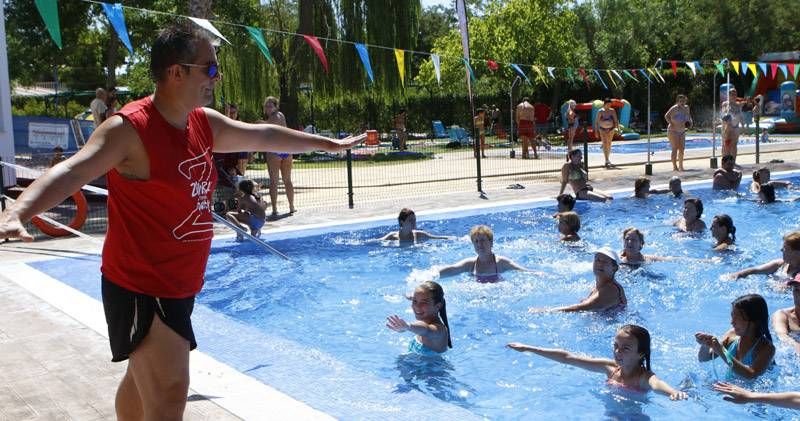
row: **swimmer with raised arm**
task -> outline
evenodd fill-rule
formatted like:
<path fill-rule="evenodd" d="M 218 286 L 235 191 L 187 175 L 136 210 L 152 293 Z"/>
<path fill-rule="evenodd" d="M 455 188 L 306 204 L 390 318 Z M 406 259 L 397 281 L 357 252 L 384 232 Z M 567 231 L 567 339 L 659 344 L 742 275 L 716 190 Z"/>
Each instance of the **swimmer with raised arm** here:
<path fill-rule="evenodd" d="M 734 225 L 731 217 L 726 214 L 721 214 L 714 216 L 710 229 L 712 236 L 716 242 L 713 248 L 716 251 L 728 250 L 734 244 L 735 240 L 736 227 Z"/>
<path fill-rule="evenodd" d="M 592 311 L 603 311 L 615 309 L 621 309 L 625 307 L 627 303 L 627 299 L 623 288 L 614 278 L 616 273 L 619 269 L 619 258 L 616 252 L 607 247 L 603 247 L 594 254 L 593 271 L 595 278 L 595 285 L 588 297 L 577 304 L 566 306 L 551 308 L 532 308 L 528 311 L 532 313 L 564 311 L 562 312 Z"/>
<path fill-rule="evenodd" d="M 775 274 L 780 277 L 786 279 L 792 279 L 800 273 L 800 231 L 795 231 L 786 235 L 783 239 L 782 254 L 782 258 L 776 259 L 759 266 L 752 267 L 724 276 L 724 278 L 731 279 L 737 279 L 746 277 L 755 274 Z"/>
<path fill-rule="evenodd" d="M 683 232 L 703 232 L 706 228 L 706 224 L 701 218 L 703 210 L 703 202 L 698 198 L 689 198 L 684 201 L 683 217 L 674 223 L 673 225 Z"/>
<path fill-rule="evenodd" d="M 766 302 L 763 297 L 757 294 L 749 294 L 740 297 L 732 302 L 731 321 L 732 329 L 725 333 L 721 340 L 711 334 L 700 332 L 695 334 L 696 341 L 700 344 L 698 355 L 698 361 L 705 362 L 720 357 L 729 367 L 730 372 L 746 378 L 753 379 L 763 374 L 773 361 L 775 350 L 769 330 L 769 314 Z"/>
<path fill-rule="evenodd" d="M 397 332 L 411 332 L 415 334 L 415 338 L 409 343 L 408 352 L 424 355 L 437 355 L 452 347 L 446 309 L 446 304 L 442 287 L 438 283 L 431 281 L 425 281 L 416 288 L 412 297 L 410 297 L 412 310 L 417 321 L 409 323 L 397 315 L 387 317 L 386 327 Z"/>
<path fill-rule="evenodd" d="M 669 181 L 668 188 L 664 189 L 649 189 L 649 195 L 658 194 L 672 194 L 673 198 L 678 198 L 682 197 L 685 193 L 682 189 L 682 184 L 681 179 L 677 176 L 672 176 Z"/>
<path fill-rule="evenodd" d="M 588 182 L 588 175 L 582 165 L 582 153 L 580 149 L 574 149 L 567 153 L 567 162 L 562 165 L 561 176 L 561 187 L 558 195 L 563 194 L 567 183 L 571 186 L 575 194 L 576 199 L 602 202 L 612 200 L 612 196 L 599 190 L 595 190 Z"/>
<path fill-rule="evenodd" d="M 399 230 L 395 232 L 391 232 L 378 239 L 387 241 L 398 240 L 402 243 L 415 243 L 418 241 L 429 239 L 453 239 L 456 237 L 448 236 L 438 236 L 421 230 L 417 230 L 416 216 L 413 210 L 407 208 L 403 208 L 398 215 Z"/>
<path fill-rule="evenodd" d="M 800 273 L 786 283 L 791 289 L 793 300 L 793 306 L 776 311 L 772 316 L 772 327 L 776 334 L 780 340 L 791 345 L 794 349 L 796 353 L 800 353 L 800 342 L 797 337 L 800 332 L 800 298 Z"/>
<path fill-rule="evenodd" d="M 577 355 L 561 349 L 554 349 L 542 348 L 515 342 L 510 343 L 506 346 L 519 352 L 530 352 L 555 361 L 606 375 L 608 385 L 636 392 L 647 392 L 651 390 L 669 397 L 672 400 L 682 400 L 687 398 L 687 393 L 675 389 L 655 375 L 651 370 L 650 364 L 651 352 L 651 345 L 650 334 L 645 328 L 635 325 L 624 325 L 616 333 L 613 344 L 614 360 Z"/>
<path fill-rule="evenodd" d="M 493 251 L 493 231 L 487 225 L 477 225 L 471 229 L 469 235 L 477 256 L 465 259 L 452 265 L 437 267 L 440 277 L 452 276 L 464 272 L 471 272 L 479 283 L 494 283 L 500 281 L 500 273 L 510 270 L 531 271 L 531 270 L 523 267 L 507 257 L 496 255 Z"/>
<path fill-rule="evenodd" d="M 770 170 L 766 167 L 762 167 L 753 172 L 752 177 L 752 181 L 750 186 L 750 190 L 755 193 L 758 192 L 758 186 L 765 184 L 771 184 L 775 188 L 787 188 L 792 186 L 792 183 L 790 181 L 780 180 L 771 180 L 771 175 Z"/>

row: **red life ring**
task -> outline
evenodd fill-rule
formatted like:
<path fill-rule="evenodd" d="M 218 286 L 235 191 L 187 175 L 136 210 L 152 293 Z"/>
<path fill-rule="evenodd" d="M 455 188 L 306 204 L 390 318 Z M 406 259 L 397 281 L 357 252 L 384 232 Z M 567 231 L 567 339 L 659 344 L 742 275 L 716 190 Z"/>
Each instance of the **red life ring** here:
<path fill-rule="evenodd" d="M 76 230 L 80 229 L 85 222 L 87 216 L 88 206 L 86 199 L 82 192 L 80 190 L 71 196 L 76 205 L 76 214 L 72 221 L 67 225 L 71 228 Z M 70 235 L 71 233 L 64 229 L 55 226 L 47 222 L 36 216 L 34 216 L 30 221 L 42 232 L 53 237 L 58 237 Z"/>

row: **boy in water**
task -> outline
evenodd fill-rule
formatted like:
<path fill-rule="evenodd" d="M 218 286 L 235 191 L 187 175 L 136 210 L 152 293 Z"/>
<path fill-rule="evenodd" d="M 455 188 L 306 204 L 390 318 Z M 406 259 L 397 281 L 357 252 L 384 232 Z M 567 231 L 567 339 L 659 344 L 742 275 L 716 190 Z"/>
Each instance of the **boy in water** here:
<path fill-rule="evenodd" d="M 413 210 L 407 208 L 403 208 L 398 215 L 399 230 L 395 232 L 390 232 L 379 239 L 388 241 L 395 240 L 402 242 L 416 243 L 418 240 L 433 239 L 452 239 L 455 237 L 447 236 L 437 236 L 421 230 L 417 230 L 416 216 Z"/>

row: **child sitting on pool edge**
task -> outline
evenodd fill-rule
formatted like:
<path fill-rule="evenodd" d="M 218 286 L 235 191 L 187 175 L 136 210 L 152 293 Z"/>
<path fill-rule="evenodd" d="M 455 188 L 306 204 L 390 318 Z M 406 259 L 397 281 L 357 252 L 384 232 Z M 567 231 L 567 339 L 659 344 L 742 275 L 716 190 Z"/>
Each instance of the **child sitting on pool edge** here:
<path fill-rule="evenodd" d="M 261 229 L 264 225 L 266 216 L 265 211 L 266 205 L 254 191 L 255 187 L 253 181 L 245 179 L 239 182 L 237 195 L 239 195 L 237 210 L 226 214 L 226 219 L 242 230 L 249 228 L 251 236 L 259 237 L 261 233 Z M 243 241 L 243 234 L 237 233 L 237 241 Z"/>
<path fill-rule="evenodd" d="M 416 287 L 411 300 L 411 307 L 417 321 L 409 323 L 397 315 L 388 316 L 386 325 L 389 329 L 399 332 L 409 331 L 415 334 L 414 339 L 409 343 L 408 352 L 424 355 L 437 355 L 452 347 L 446 309 L 446 304 L 442 287 L 437 282 L 427 281 Z"/>
<path fill-rule="evenodd" d="M 580 356 L 561 349 L 550 349 L 537 347 L 514 342 L 507 344 L 509 348 L 521 352 L 531 352 L 555 361 L 591 371 L 605 374 L 607 378 L 607 384 L 636 392 L 647 392 L 652 390 L 667 396 L 672 400 L 682 400 L 688 398 L 685 392 L 676 390 L 653 373 L 650 366 L 651 350 L 650 334 L 645 328 L 635 325 L 624 325 L 617 331 L 613 344 L 614 360 Z"/>

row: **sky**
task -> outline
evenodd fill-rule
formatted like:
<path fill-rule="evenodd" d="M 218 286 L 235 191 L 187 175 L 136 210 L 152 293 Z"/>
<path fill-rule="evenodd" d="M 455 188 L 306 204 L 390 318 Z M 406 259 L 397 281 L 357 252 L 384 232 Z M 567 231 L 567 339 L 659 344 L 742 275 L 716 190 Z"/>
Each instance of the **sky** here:
<path fill-rule="evenodd" d="M 438 5 L 449 6 L 453 6 L 453 0 L 421 0 L 421 1 L 423 8 L 426 8 L 432 6 Z"/>

